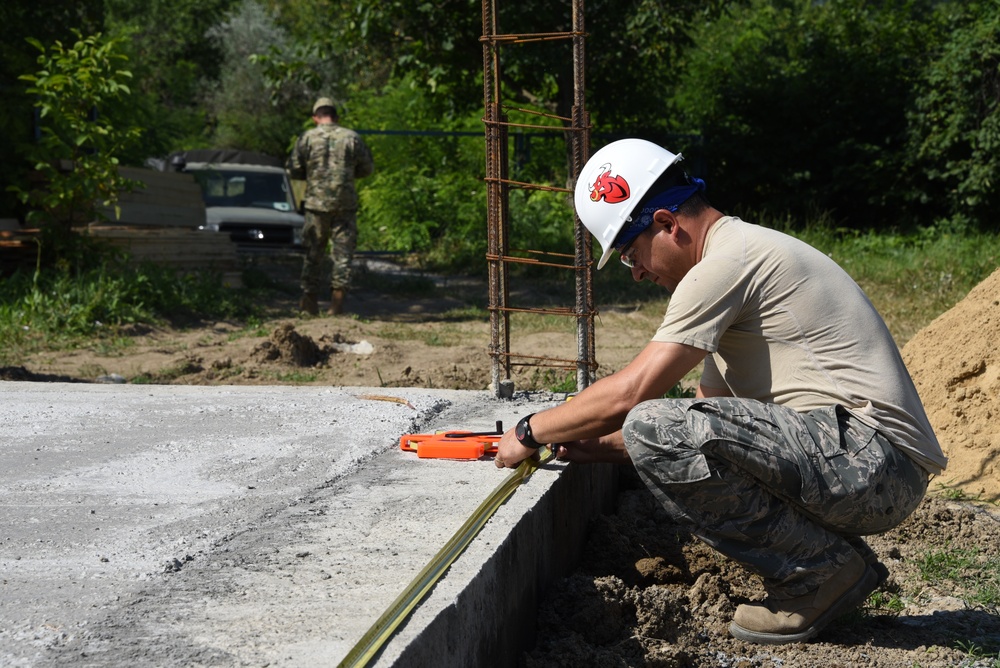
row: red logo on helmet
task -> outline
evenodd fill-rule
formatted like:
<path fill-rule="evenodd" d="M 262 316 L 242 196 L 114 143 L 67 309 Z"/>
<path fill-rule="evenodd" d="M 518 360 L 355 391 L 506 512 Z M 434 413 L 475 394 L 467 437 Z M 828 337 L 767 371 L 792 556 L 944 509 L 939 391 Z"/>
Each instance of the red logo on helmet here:
<path fill-rule="evenodd" d="M 612 174 L 610 162 L 600 167 L 598 176 L 590 187 L 590 199 L 596 203 L 602 199 L 606 202 L 612 204 L 623 202 L 630 197 L 630 188 L 623 176 Z"/>

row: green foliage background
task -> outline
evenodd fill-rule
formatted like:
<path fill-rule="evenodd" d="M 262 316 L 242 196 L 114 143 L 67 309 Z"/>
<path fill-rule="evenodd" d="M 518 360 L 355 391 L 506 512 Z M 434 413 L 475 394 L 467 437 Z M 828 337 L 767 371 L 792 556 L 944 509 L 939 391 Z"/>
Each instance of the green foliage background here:
<path fill-rule="evenodd" d="M 589 0 L 585 5 L 587 40 L 587 105 L 593 119 L 593 148 L 620 136 L 643 136 L 685 153 L 690 168 L 708 181 L 712 203 L 753 220 L 788 219 L 795 230 L 820 219 L 837 229 L 860 231 L 997 230 L 992 215 L 1000 201 L 997 158 L 1000 135 L 1000 0 L 827 0 L 739 0 L 692 3 L 686 0 Z M 295 135 L 307 125 L 311 102 L 322 93 L 342 102 L 344 124 L 365 131 L 376 159 L 376 175 L 362 183 L 361 247 L 414 252 L 424 264 L 451 271 L 483 270 L 485 203 L 482 110 L 482 5 L 474 0 L 444 0 L 438 3 L 368 0 L 52 0 L 41 7 L 4 4 L 0 85 L 8 102 L 0 112 L 9 136 L 0 147 L 0 169 L 7 184 L 24 187 L 33 165 L 26 159 L 36 139 L 35 101 L 19 77 L 32 71 L 31 38 L 46 46 L 78 31 L 121 39 L 134 84 L 121 125 L 142 128 L 142 140 L 114 157 L 132 165 L 179 148 L 234 147 L 285 155 Z M 570 116 L 572 71 L 567 42 L 506 47 L 501 53 L 504 95 L 510 105 Z M 514 192 L 511 203 L 514 247 L 565 250 L 573 245 L 568 198 L 550 193 Z M 512 168 L 520 180 L 566 185 L 566 149 L 557 131 L 550 138 L 519 136 L 511 139 Z M 548 32 L 570 28 L 569 1 L 498 2 L 500 32 Z M 7 193 L 0 200 L 0 216 L 25 219 L 27 208 Z"/>
<path fill-rule="evenodd" d="M 26 92 L 35 97 L 40 123 L 39 140 L 28 146 L 27 155 L 34 169 L 47 185 L 11 188 L 31 209 L 26 217 L 29 223 L 48 224 L 47 231 L 62 228 L 63 235 L 53 233 L 43 240 L 43 247 L 63 241 L 71 224 L 93 220 L 100 216 L 98 207 L 115 205 L 120 192 L 131 186 L 118 171 L 118 155 L 127 152 L 140 136 L 140 129 L 129 124 L 129 118 L 123 112 L 123 103 L 131 94 L 132 73 L 122 67 L 127 59 L 120 51 L 121 39 L 106 39 L 100 34 L 84 37 L 75 30 L 72 39 L 65 44 L 58 40 L 50 48 L 33 39 L 29 40 L 40 52 L 35 73 L 20 76 L 20 80 L 30 84 Z M 73 169 L 63 168 L 61 160 L 74 165 Z"/>

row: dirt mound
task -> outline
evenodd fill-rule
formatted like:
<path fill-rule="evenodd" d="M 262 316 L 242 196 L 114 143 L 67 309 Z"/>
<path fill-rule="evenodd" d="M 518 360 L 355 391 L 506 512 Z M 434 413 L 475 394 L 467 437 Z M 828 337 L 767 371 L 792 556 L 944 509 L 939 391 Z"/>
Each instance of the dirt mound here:
<path fill-rule="evenodd" d="M 300 367 L 307 367 L 312 366 L 325 360 L 332 351 L 328 348 L 321 348 L 311 337 L 300 334 L 292 323 L 283 323 L 274 329 L 269 338 L 255 347 L 250 356 L 252 360 L 259 363 L 274 362 L 280 362 Z"/>
<path fill-rule="evenodd" d="M 1000 268 L 951 309 L 937 318 L 911 339 L 903 349 L 902 353 L 945 454 L 949 457 L 949 465 L 939 481 L 985 500 L 1000 501 L 1000 354 L 996 348 L 1000 336 Z"/>

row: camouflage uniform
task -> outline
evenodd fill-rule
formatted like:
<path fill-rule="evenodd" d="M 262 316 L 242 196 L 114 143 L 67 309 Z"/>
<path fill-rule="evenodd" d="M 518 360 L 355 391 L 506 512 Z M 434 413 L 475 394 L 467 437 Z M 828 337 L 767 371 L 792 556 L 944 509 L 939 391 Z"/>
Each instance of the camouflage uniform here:
<path fill-rule="evenodd" d="M 304 200 L 305 222 L 303 233 L 303 247 L 305 254 L 301 279 L 303 292 L 316 294 L 320 286 L 323 261 L 327 245 L 332 241 L 330 255 L 333 265 L 330 287 L 334 290 L 348 290 L 351 278 L 351 265 L 357 238 L 356 213 L 359 204 L 354 180 L 368 176 L 373 172 L 374 166 L 370 151 L 357 133 L 336 123 L 322 123 L 304 133 L 298 140 L 287 165 L 291 178 L 307 180 Z"/>
<path fill-rule="evenodd" d="M 761 577 L 768 593 L 783 598 L 805 595 L 834 575 L 854 551 L 873 559 L 860 535 L 887 531 L 905 519 L 917 507 L 927 488 L 928 474 L 882 435 L 838 406 L 801 413 L 779 405 L 734 397 L 684 400 L 665 399 L 643 402 L 629 412 L 623 428 L 624 443 L 641 478 L 670 515 L 713 548 L 739 562 Z"/>

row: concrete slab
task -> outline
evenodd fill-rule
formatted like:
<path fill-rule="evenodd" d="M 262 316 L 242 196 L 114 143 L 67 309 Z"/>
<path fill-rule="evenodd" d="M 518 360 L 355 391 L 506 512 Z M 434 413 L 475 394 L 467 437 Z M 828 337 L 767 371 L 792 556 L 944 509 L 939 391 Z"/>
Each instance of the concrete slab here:
<path fill-rule="evenodd" d="M 422 460 L 397 448 L 400 434 L 454 428 L 486 430 L 562 400 L 561 396 L 534 394 L 500 402 L 487 392 L 381 388 L 127 386 L 0 382 L 0 666 L 336 665 L 428 561 L 507 474 L 488 461 Z M 371 665 L 515 666 L 520 650 L 532 642 L 536 601 L 548 581 L 571 570 L 590 515 L 607 508 L 614 496 L 611 467 L 570 467 L 558 462 L 540 469 L 497 514 Z"/>

